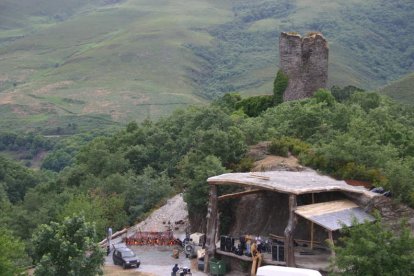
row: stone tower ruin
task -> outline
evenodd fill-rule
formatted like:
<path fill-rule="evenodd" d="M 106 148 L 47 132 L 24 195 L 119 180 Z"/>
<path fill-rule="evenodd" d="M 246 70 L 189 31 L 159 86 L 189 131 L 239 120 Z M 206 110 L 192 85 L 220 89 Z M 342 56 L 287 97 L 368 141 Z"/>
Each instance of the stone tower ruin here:
<path fill-rule="evenodd" d="M 280 63 L 280 69 L 289 77 L 288 86 L 284 92 L 283 101 L 300 99 L 310 97 L 320 88 L 325 88 L 327 83 L 328 69 L 328 59 L 329 51 L 328 44 L 324 37 L 319 33 L 311 33 L 302 38 L 298 33 L 281 32 L 279 43 Z"/>

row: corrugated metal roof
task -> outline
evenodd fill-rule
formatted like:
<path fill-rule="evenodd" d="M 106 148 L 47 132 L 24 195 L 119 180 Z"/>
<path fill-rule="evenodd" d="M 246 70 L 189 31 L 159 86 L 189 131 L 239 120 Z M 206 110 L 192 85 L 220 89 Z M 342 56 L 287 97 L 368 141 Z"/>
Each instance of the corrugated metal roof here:
<path fill-rule="evenodd" d="M 340 200 L 336 201 L 306 205 L 297 207 L 295 213 L 329 230 L 333 231 L 341 229 L 344 226 L 351 226 L 354 218 L 357 223 L 363 223 L 366 221 L 375 221 L 374 217 L 366 213 L 363 209 L 359 207 L 354 203 L 348 200 Z"/>
<path fill-rule="evenodd" d="M 363 193 L 371 197 L 376 195 L 363 187 L 353 186 L 349 185 L 344 181 L 334 179 L 330 177 L 318 174 L 316 171 L 310 170 L 304 171 L 274 171 L 250 173 L 232 173 L 224 174 L 208 178 L 207 183 L 214 185 L 239 185 L 260 188 L 279 192 L 300 195 L 298 194 L 313 193 L 335 191 L 339 191 L 359 193 Z"/>

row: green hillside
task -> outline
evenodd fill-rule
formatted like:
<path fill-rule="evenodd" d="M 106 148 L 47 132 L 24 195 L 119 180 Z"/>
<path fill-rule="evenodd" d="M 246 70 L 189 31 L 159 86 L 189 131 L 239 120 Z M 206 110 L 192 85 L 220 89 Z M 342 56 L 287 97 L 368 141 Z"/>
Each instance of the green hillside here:
<path fill-rule="evenodd" d="M 348 84 L 369 89 L 379 87 L 413 70 L 414 42 L 413 2 L 401 0 L 391 2 L 383 0 L 341 1 L 235 0 L 214 1 L 200 0 L 131 0 L 127 1 L 107 0 L 71 1 L 57 0 L 5 0 L 0 5 L 0 124 L 2 128 L 38 129 L 53 134 L 74 124 L 80 128 L 102 127 L 132 120 L 155 119 L 176 109 L 191 104 L 202 104 L 224 93 L 235 91 L 245 94 L 259 94 L 270 93 L 278 62 L 278 36 L 281 31 L 297 31 L 304 34 L 310 31 L 323 31 L 330 44 L 330 67 L 329 84 L 344 85 Z"/>
<path fill-rule="evenodd" d="M 414 73 L 408 75 L 403 78 L 393 82 L 383 88 L 382 88 L 380 92 L 402 103 L 409 104 L 414 104 Z"/>

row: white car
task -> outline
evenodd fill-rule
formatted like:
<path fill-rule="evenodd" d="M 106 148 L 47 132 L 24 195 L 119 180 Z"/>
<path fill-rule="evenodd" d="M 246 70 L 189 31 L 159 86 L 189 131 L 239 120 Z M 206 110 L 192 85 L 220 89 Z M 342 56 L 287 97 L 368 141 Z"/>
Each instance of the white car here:
<path fill-rule="evenodd" d="M 276 276 L 274 275 L 281 276 L 322 276 L 321 273 L 315 270 L 309 269 L 296 268 L 279 266 L 273 266 L 267 265 L 269 266 L 263 266 L 258 268 L 256 276 Z"/>

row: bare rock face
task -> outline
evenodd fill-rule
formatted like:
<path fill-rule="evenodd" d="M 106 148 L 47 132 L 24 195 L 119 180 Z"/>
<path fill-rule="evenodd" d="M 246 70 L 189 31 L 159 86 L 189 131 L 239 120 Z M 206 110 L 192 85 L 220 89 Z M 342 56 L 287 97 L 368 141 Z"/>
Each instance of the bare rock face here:
<path fill-rule="evenodd" d="M 234 237 L 248 234 L 256 236 L 269 237 L 269 234 L 274 234 L 280 236 L 284 236 L 284 231 L 287 225 L 289 216 L 288 205 L 288 194 L 266 192 L 260 194 L 246 195 L 240 199 L 235 210 L 233 210 L 232 225 L 228 233 L 221 234 L 228 234 Z M 298 219 L 294 234 L 296 239 L 310 240 L 310 222 L 298 216 Z M 316 202 L 320 202 L 331 201 L 344 198 L 340 193 L 333 192 L 331 193 L 323 193 L 315 194 L 315 198 Z M 322 227 L 315 225 L 315 240 L 323 243 L 327 238 L 327 233 Z M 305 195 L 298 196 L 298 205 L 312 204 L 311 194 Z"/>
<path fill-rule="evenodd" d="M 284 101 L 300 99 L 310 97 L 320 88 L 326 88 L 328 73 L 328 62 L 329 50 L 327 42 L 321 33 L 311 33 L 302 38 L 299 34 L 281 32 L 279 43 L 280 63 L 280 68 L 289 78 L 288 86 L 284 94 Z"/>

